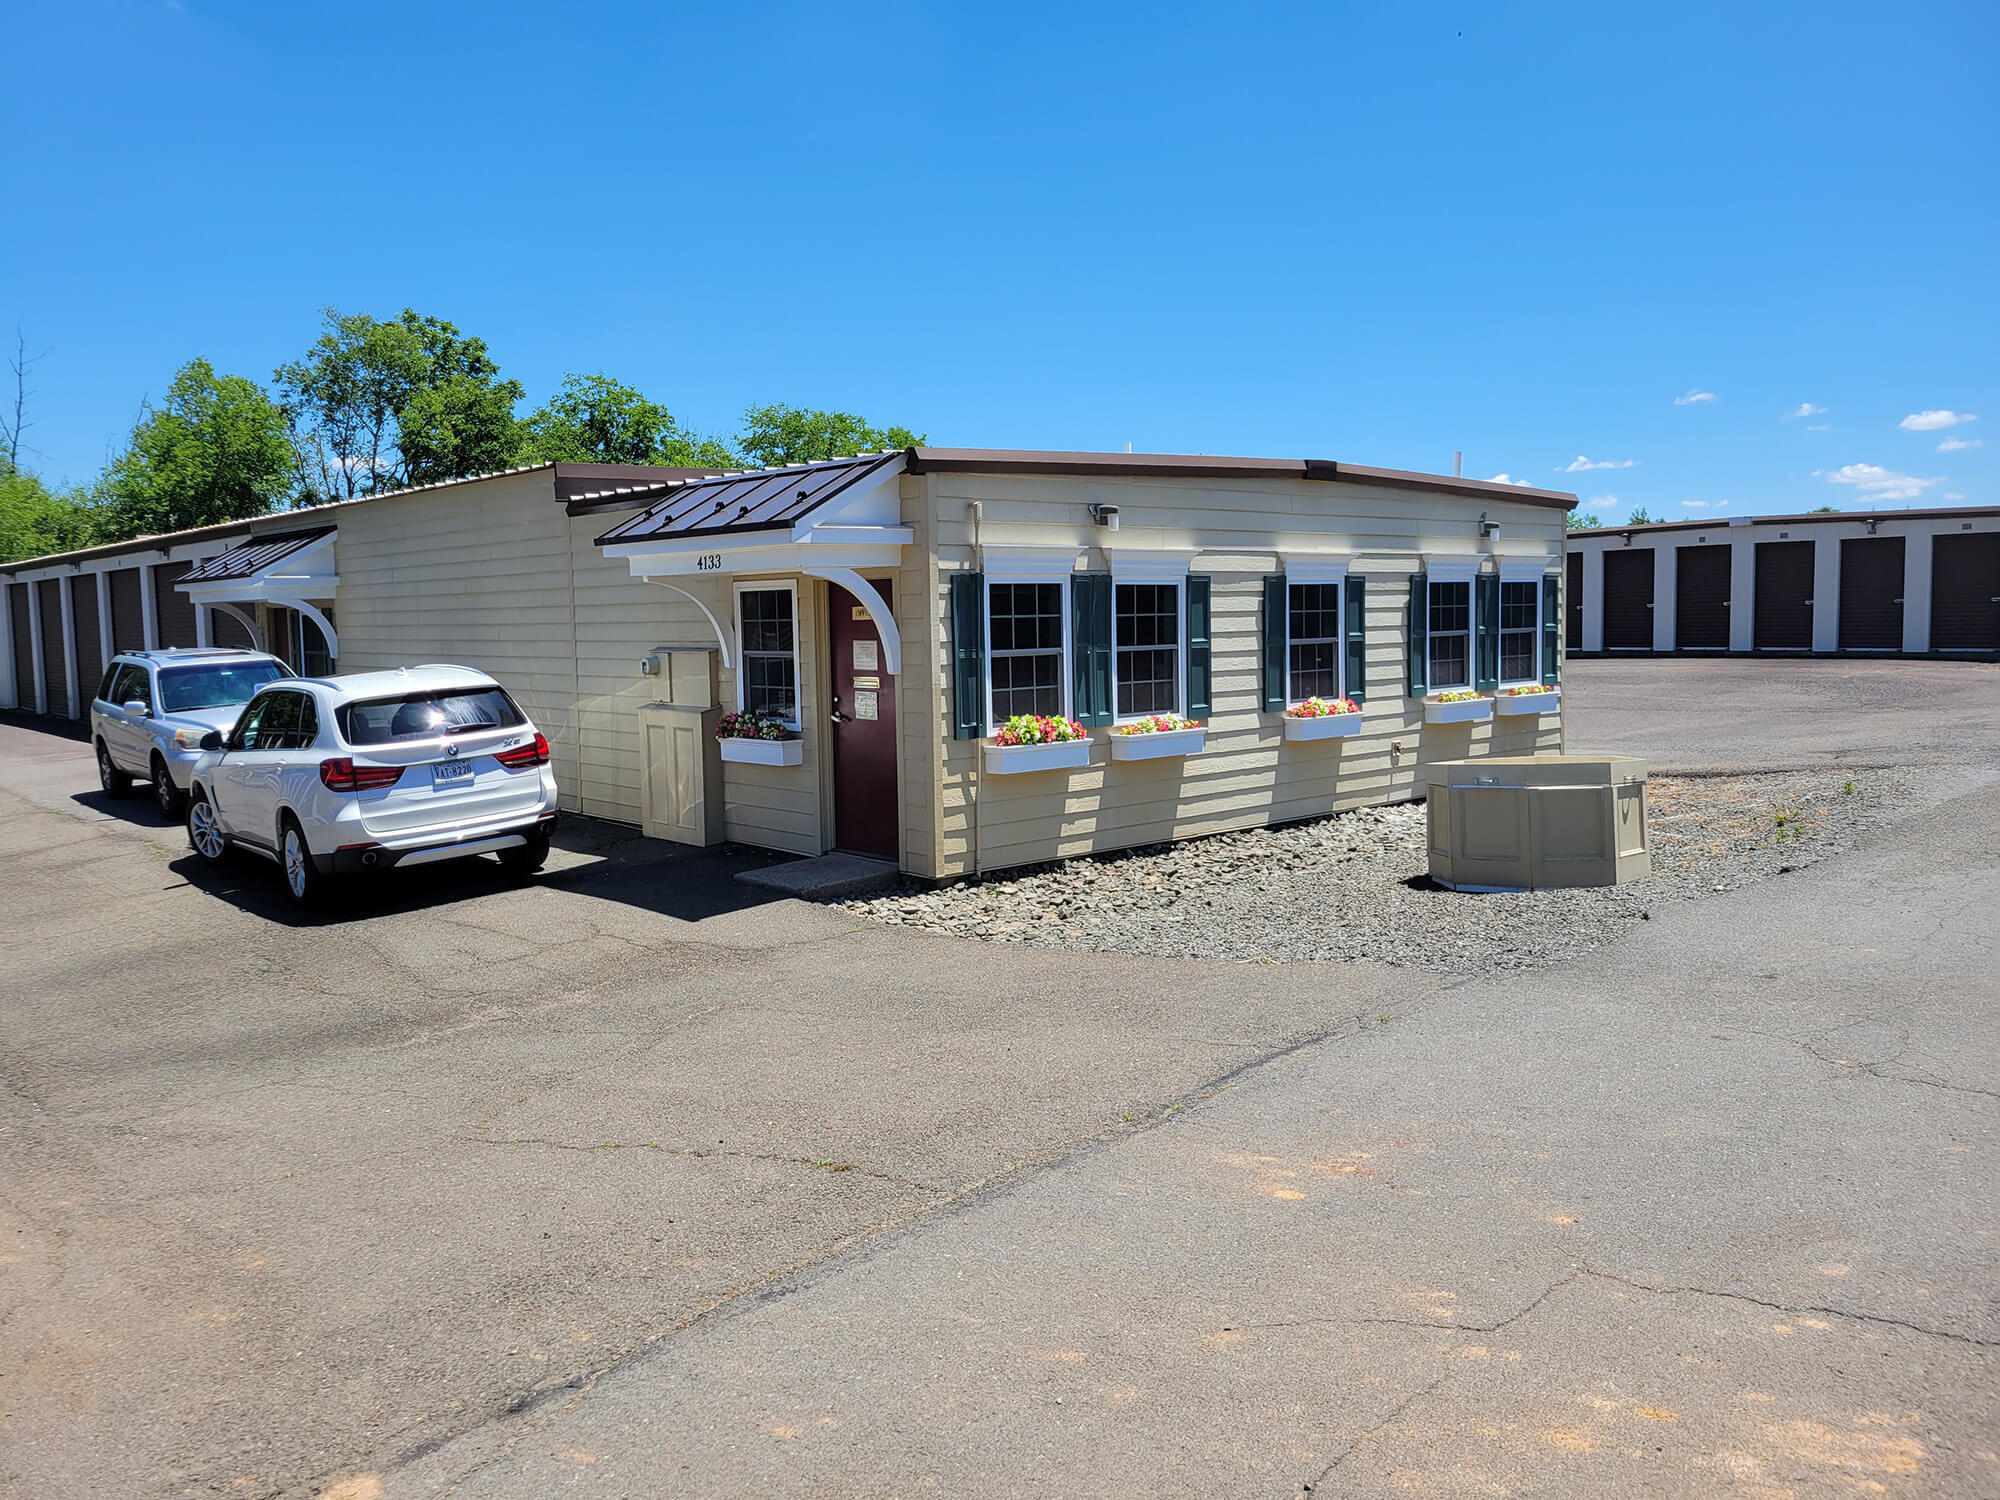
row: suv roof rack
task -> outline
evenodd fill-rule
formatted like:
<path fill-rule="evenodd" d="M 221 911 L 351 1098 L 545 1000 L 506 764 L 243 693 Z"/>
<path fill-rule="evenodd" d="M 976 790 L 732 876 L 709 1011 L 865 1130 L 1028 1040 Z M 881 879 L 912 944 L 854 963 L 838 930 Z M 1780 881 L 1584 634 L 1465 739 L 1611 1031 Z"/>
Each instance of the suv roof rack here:
<path fill-rule="evenodd" d="M 270 656 L 271 653 L 247 647 L 211 647 L 166 647 L 114 652 L 115 656 L 142 658 L 154 660 L 171 657 Z"/>

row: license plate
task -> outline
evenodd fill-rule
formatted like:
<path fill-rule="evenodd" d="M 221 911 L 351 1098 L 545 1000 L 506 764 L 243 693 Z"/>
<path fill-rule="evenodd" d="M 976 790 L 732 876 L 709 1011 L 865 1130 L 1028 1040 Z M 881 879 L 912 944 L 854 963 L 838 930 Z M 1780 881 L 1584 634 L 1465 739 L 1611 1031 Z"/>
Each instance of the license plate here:
<path fill-rule="evenodd" d="M 459 760 L 432 764 L 434 787 L 443 787 L 471 781 L 473 777 L 473 768 L 470 763 Z"/>

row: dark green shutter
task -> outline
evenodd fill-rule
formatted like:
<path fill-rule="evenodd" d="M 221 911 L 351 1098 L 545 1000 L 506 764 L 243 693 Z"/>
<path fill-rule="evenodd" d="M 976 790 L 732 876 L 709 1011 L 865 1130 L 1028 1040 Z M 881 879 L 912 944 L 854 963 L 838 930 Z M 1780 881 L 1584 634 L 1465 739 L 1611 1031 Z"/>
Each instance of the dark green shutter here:
<path fill-rule="evenodd" d="M 1474 686 L 1478 692 L 1492 692 L 1498 688 L 1500 617 L 1500 579 L 1496 573 L 1481 573 L 1474 578 L 1475 614 L 1474 624 L 1476 673 Z"/>
<path fill-rule="evenodd" d="M 1541 581 L 1542 624 L 1542 683 L 1553 687 L 1558 682 L 1560 635 L 1559 575 L 1544 575 Z"/>
<path fill-rule="evenodd" d="M 1264 576 L 1262 632 L 1262 708 L 1264 712 L 1282 712 L 1286 707 L 1286 674 L 1288 647 L 1287 582 L 1283 574 Z"/>
<path fill-rule="evenodd" d="M 1358 704 L 1366 700 L 1366 642 L 1365 638 L 1366 582 L 1365 577 L 1350 575 L 1344 585 L 1345 634 L 1345 667 L 1343 679 L 1347 697 Z"/>
<path fill-rule="evenodd" d="M 982 738 L 986 728 L 984 697 L 985 663 L 984 599 L 983 573 L 954 573 L 949 580 L 953 653 L 953 737 L 960 740 Z"/>
<path fill-rule="evenodd" d="M 1411 577 L 1408 610 L 1406 671 L 1409 697 L 1423 697 L 1427 692 L 1428 631 L 1428 580 L 1426 574 L 1418 573 Z"/>
<path fill-rule="evenodd" d="M 1112 582 L 1110 574 L 1074 574 L 1071 579 L 1071 621 L 1072 715 L 1086 727 L 1110 725 L 1113 720 L 1112 683 Z"/>
<path fill-rule="evenodd" d="M 1212 636 L 1211 581 L 1207 575 L 1189 575 L 1185 585 L 1186 607 L 1186 718 L 1205 721 L 1212 715 Z"/>

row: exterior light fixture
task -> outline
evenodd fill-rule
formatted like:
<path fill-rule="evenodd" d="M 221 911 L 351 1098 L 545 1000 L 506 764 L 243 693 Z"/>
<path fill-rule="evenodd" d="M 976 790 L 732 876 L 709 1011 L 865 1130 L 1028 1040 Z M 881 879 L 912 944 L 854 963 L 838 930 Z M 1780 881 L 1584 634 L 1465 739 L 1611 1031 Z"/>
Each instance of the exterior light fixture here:
<path fill-rule="evenodd" d="M 1110 531 L 1118 531 L 1120 524 L 1120 511 L 1118 505 L 1091 503 L 1087 508 L 1095 524 Z"/>

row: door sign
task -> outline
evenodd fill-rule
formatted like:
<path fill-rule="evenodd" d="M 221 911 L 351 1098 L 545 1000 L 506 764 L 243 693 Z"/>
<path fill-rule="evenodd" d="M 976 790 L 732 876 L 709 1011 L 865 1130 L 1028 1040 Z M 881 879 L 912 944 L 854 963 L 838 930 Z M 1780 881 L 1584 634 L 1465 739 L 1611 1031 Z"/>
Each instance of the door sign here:
<path fill-rule="evenodd" d="M 852 643 L 852 667 L 854 671 L 866 673 L 879 671 L 878 642 L 872 638 L 856 638 Z"/>
<path fill-rule="evenodd" d="M 870 690 L 857 690 L 854 694 L 854 715 L 857 720 L 872 721 L 878 720 L 878 692 Z"/>

